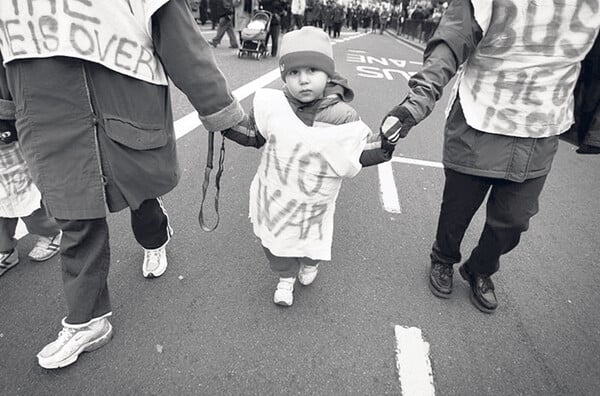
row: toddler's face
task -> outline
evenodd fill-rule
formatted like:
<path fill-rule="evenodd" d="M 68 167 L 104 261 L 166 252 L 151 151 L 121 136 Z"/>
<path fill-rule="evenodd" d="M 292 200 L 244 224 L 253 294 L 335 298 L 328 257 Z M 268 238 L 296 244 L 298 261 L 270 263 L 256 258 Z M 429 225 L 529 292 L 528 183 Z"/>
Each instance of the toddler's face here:
<path fill-rule="evenodd" d="M 286 76 L 285 80 L 287 88 L 293 97 L 304 103 L 308 103 L 316 99 L 323 97 L 324 91 L 329 78 L 325 72 L 321 70 L 309 67 L 299 67 L 301 68 L 292 69 Z"/>

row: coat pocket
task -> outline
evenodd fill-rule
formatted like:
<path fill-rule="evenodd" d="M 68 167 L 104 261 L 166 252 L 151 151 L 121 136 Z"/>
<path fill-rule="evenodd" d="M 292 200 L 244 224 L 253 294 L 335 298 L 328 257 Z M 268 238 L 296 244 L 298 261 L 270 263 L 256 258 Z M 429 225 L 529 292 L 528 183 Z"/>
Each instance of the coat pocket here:
<path fill-rule="evenodd" d="M 111 139 L 127 147 L 137 150 L 149 150 L 159 148 L 165 146 L 168 141 L 168 133 L 162 125 L 156 124 L 151 124 L 135 123 L 129 120 L 113 116 L 104 116 L 104 122 L 106 133 Z"/>

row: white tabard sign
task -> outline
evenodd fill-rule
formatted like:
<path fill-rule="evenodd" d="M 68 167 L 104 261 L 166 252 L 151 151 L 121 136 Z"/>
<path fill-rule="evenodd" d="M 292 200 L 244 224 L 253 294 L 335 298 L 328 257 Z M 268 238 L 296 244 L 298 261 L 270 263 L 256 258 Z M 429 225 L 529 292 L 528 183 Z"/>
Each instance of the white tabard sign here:
<path fill-rule="evenodd" d="M 153 84 L 166 85 L 167 81 L 162 65 L 154 52 L 151 33 L 151 18 L 154 12 L 170 0 L 0 0 L 0 47 L 5 64 L 16 59 L 43 58 L 62 56 L 78 58 L 101 64 L 115 71 Z"/>

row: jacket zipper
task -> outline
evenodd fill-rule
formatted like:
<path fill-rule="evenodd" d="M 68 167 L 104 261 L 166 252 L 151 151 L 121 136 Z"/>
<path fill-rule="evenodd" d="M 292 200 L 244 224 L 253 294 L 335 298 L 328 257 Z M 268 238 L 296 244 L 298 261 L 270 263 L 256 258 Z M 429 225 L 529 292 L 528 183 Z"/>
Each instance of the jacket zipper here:
<path fill-rule="evenodd" d="M 106 178 L 103 172 L 101 161 L 99 145 L 98 138 L 98 119 L 92 104 L 90 91 L 88 82 L 88 78 L 87 73 L 84 66 L 82 64 L 82 71 L 84 79 L 84 83 L 90 111 L 93 117 L 94 139 L 96 158 L 99 171 L 101 176 L 102 196 L 105 209 L 107 206 L 107 202 L 105 186 L 107 185 Z"/>

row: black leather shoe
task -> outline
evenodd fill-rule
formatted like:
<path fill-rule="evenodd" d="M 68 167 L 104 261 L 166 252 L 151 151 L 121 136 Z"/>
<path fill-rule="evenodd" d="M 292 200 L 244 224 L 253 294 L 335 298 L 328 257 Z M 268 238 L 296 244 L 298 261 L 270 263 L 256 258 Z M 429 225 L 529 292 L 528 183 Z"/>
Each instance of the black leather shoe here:
<path fill-rule="evenodd" d="M 218 44 L 212 40 L 208 40 L 209 45 L 213 47 L 213 48 L 217 48 Z"/>
<path fill-rule="evenodd" d="M 459 269 L 462 278 L 469 282 L 471 290 L 470 297 L 471 302 L 481 311 L 487 313 L 493 313 L 497 307 L 497 301 L 494 290 L 494 285 L 489 276 L 484 276 L 474 275 L 463 265 Z"/>
<path fill-rule="evenodd" d="M 452 265 L 445 264 L 439 263 L 432 263 L 429 278 L 429 286 L 431 291 L 435 296 L 446 299 L 449 298 L 453 288 L 453 269 Z"/>

